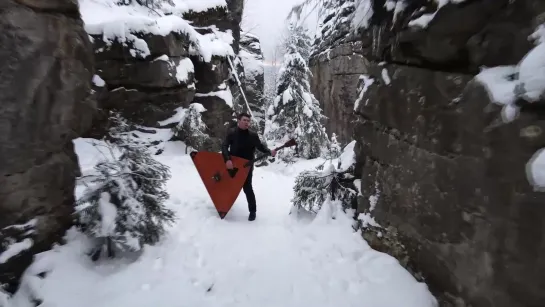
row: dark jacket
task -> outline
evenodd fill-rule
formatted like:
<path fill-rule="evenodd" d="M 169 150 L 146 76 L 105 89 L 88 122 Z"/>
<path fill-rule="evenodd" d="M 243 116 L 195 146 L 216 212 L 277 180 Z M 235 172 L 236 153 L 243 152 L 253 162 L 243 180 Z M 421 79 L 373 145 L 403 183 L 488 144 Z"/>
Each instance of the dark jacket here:
<path fill-rule="evenodd" d="M 249 130 L 243 130 L 237 127 L 229 129 L 227 134 L 222 145 L 222 154 L 225 161 L 230 160 L 231 155 L 243 158 L 249 160 L 253 160 L 254 158 L 255 148 L 262 152 L 270 154 L 271 150 L 267 146 L 261 142 L 257 133 L 248 129 Z"/>

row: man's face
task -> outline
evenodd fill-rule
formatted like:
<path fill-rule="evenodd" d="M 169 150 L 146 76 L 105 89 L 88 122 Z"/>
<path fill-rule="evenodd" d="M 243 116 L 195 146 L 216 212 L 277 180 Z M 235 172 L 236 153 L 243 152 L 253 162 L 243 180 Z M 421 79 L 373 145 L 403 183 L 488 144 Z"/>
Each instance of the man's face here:
<path fill-rule="evenodd" d="M 248 129 L 250 125 L 250 118 L 243 116 L 238 121 L 238 127 L 241 129 Z"/>

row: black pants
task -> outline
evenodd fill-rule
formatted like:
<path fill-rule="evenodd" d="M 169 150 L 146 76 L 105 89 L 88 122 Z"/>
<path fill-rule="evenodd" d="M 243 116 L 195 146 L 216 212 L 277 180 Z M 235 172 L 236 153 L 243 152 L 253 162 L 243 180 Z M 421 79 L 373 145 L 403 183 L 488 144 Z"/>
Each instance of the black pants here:
<path fill-rule="evenodd" d="M 243 190 L 245 194 L 247 199 L 249 212 L 254 213 L 256 212 L 256 200 L 252 185 L 253 170 L 253 166 L 251 166 L 251 167 L 245 182 L 243 186 Z"/>

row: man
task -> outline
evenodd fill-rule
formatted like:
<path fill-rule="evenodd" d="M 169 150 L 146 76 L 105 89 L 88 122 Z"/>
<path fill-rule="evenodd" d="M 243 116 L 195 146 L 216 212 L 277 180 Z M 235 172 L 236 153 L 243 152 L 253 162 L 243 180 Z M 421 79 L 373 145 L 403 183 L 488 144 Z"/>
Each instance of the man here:
<path fill-rule="evenodd" d="M 255 148 L 262 152 L 275 156 L 277 151 L 271 150 L 261 142 L 257 133 L 253 131 L 249 130 L 251 115 L 244 113 L 242 113 L 237 116 L 237 126 L 229 129 L 225 139 L 222 145 L 222 152 L 227 169 L 232 169 L 233 165 L 231 159 L 231 155 L 250 160 L 254 159 Z M 256 200 L 252 185 L 253 163 L 249 171 L 247 178 L 244 184 L 243 189 L 247 199 L 249 212 L 250 212 L 248 220 L 253 221 L 256 217 Z"/>

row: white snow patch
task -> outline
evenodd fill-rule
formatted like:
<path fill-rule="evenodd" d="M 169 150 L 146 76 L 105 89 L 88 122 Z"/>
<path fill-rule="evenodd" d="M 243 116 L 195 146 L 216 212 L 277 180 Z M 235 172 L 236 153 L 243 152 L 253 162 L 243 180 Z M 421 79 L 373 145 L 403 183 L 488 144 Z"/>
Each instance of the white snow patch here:
<path fill-rule="evenodd" d="M 117 209 L 115 205 L 110 202 L 111 197 L 108 192 L 102 192 L 99 200 L 98 207 L 98 211 L 101 217 L 101 227 L 100 232 L 101 236 L 105 237 L 109 236 L 115 232 L 117 213 Z"/>
<path fill-rule="evenodd" d="M 196 92 L 195 97 L 206 97 L 215 96 L 225 101 L 226 104 L 232 108 L 233 108 L 233 97 L 231 92 L 230 89 L 225 89 L 227 90 L 223 90 L 206 93 L 197 93 Z"/>
<path fill-rule="evenodd" d="M 353 140 L 345 146 L 339 158 L 339 160 L 341 163 L 340 167 L 338 171 L 344 171 L 346 170 L 356 162 L 355 151 L 354 152 L 356 142 L 357 141 Z"/>
<path fill-rule="evenodd" d="M 543 25 L 539 25 L 535 31 L 530 37 L 530 39 L 535 40 L 535 41 L 537 44 L 541 44 L 545 43 L 545 24 L 541 24 Z"/>
<path fill-rule="evenodd" d="M 30 228 L 33 232 L 32 227 L 33 229 L 36 225 L 38 220 L 36 219 L 38 218 L 34 218 L 23 224 L 16 224 L 8 226 L 3 228 L 5 230 L 11 229 L 24 230 Z"/>
<path fill-rule="evenodd" d="M 380 192 L 379 185 L 377 181 L 375 181 L 375 192 L 372 196 L 371 194 L 368 199 L 370 204 L 370 209 L 368 209 L 372 212 L 375 208 L 380 196 Z"/>
<path fill-rule="evenodd" d="M 411 27 L 414 26 L 422 28 L 426 28 L 428 25 L 433 19 L 435 17 L 436 13 L 433 13 L 429 14 L 424 14 L 419 17 L 415 19 L 410 21 L 407 25 Z"/>
<path fill-rule="evenodd" d="M 176 77 L 179 83 L 180 82 L 187 82 L 190 73 L 194 73 L 194 66 L 192 62 L 189 58 L 185 58 L 181 60 L 176 68 Z"/>
<path fill-rule="evenodd" d="M 537 191 L 545 191 L 545 148 L 542 148 L 535 153 L 529 161 L 526 166 L 526 172 L 528 180 L 533 187 Z"/>
<path fill-rule="evenodd" d="M 389 85 L 391 82 L 391 80 L 388 74 L 388 70 L 385 68 L 383 68 L 382 71 L 382 78 L 386 85 Z"/>
<path fill-rule="evenodd" d="M 169 62 L 170 64 L 170 59 L 168 55 L 164 54 L 158 57 L 153 60 L 151 61 L 153 62 L 158 61 L 162 61 Z"/>
<path fill-rule="evenodd" d="M 104 87 L 106 84 L 104 80 L 99 76 L 95 74 L 93 77 L 92 82 L 93 82 L 95 86 L 102 87 Z"/>
<path fill-rule="evenodd" d="M 355 179 L 353 182 L 353 183 L 355 186 L 358 192 L 358 196 L 362 196 L 363 195 L 361 189 L 361 179 Z"/>
<path fill-rule="evenodd" d="M 359 219 L 362 223 L 362 227 L 364 228 L 366 228 L 370 225 L 371 226 L 378 227 L 382 228 L 369 213 L 360 213 L 358 216 L 358 221 Z"/>
<path fill-rule="evenodd" d="M 437 5 L 437 9 L 434 13 L 424 14 L 418 18 L 410 21 L 407 26 L 414 26 L 423 28 L 427 28 L 429 24 L 434 18 L 439 10 L 444 6 L 450 2 L 456 4 L 462 3 L 463 2 L 467 0 L 433 0 L 438 3 Z"/>
<path fill-rule="evenodd" d="M 264 75 L 264 68 L 263 61 L 259 59 L 253 54 L 243 49 L 239 50 L 239 56 L 243 64 L 244 69 L 245 77 L 250 80 L 254 80 L 260 75 Z"/>
<path fill-rule="evenodd" d="M 26 250 L 31 248 L 33 245 L 33 240 L 29 238 L 25 238 L 24 240 L 8 245 L 4 252 L 3 251 L 0 255 L 0 264 L 6 263 L 9 259 L 14 257 Z"/>
<path fill-rule="evenodd" d="M 479 74 L 475 76 L 475 79 L 484 85 L 493 101 L 494 102 L 503 105 L 507 105 L 513 103 L 515 99 L 515 88 L 517 83 L 513 76 L 517 73 L 517 68 L 514 66 L 499 66 L 482 70 Z"/>
<path fill-rule="evenodd" d="M 524 99 L 530 102 L 534 102 L 545 98 L 545 43 L 541 43 L 524 56 L 519 65 L 519 81 L 524 90 L 522 95 Z"/>
<path fill-rule="evenodd" d="M 396 5 L 396 1 L 392 0 L 387 0 L 384 5 L 384 7 L 385 7 L 387 11 L 393 11 L 395 9 Z"/>
<path fill-rule="evenodd" d="M 165 36 L 173 32 L 187 35 L 193 44 L 190 52 L 201 56 L 208 63 L 214 55 L 221 56 L 235 56 L 230 44 L 234 41 L 231 31 L 223 32 L 211 28 L 212 33 L 201 35 L 192 25 L 181 17 L 183 13 L 192 10 L 197 12 L 218 6 L 225 6 L 225 0 L 209 0 L 205 1 L 195 0 L 179 0 L 175 1 L 176 6 L 172 7 L 165 3 L 160 10 L 151 10 L 134 3 L 127 6 L 116 4 L 119 0 L 79 0 L 80 11 L 85 25 L 85 30 L 92 35 L 101 35 L 104 42 L 109 45 L 115 40 L 125 44 L 132 43 L 134 48 L 130 50 L 132 56 L 145 58 L 151 54 L 146 42 L 133 34 L 136 33 L 148 33 L 161 36 Z"/>
<path fill-rule="evenodd" d="M 395 23 L 400 13 L 401 14 L 407 6 L 404 0 L 400 0 L 396 2 L 396 5 L 394 10 L 393 21 Z"/>
<path fill-rule="evenodd" d="M 354 111 L 357 111 L 361 102 L 369 87 L 370 86 L 374 83 L 374 79 L 366 75 L 361 75 L 359 80 L 363 80 L 363 87 L 360 91 L 358 97 L 355 102 L 354 105 Z"/>

